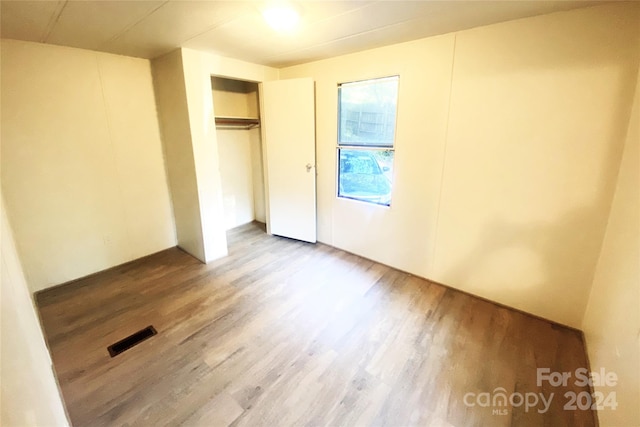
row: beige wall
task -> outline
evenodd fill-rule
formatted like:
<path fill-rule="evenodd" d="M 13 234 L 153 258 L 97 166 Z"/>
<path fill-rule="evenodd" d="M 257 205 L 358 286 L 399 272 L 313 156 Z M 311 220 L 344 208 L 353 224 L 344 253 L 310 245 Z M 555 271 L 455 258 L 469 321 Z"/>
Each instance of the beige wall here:
<path fill-rule="evenodd" d="M 220 158 L 220 172 L 221 176 L 226 227 L 228 229 L 256 220 L 265 222 L 264 193 L 260 134 L 259 129 L 244 129 L 240 128 L 232 129 L 218 128 L 216 133 Z M 250 82 L 212 77 L 212 95 L 216 116 L 229 117 L 258 118 L 258 85 Z"/>
<path fill-rule="evenodd" d="M 628 130 L 627 138 L 607 227 L 583 324 L 592 371 L 603 369 L 616 373 L 619 379 L 615 387 L 595 387 L 606 395 L 615 391 L 618 404 L 616 410 L 606 409 L 599 411 L 600 425 L 605 426 L 640 425 L 640 329 L 640 114 L 640 78 L 639 74 L 632 117 Z"/>
<path fill-rule="evenodd" d="M 281 78 L 313 77 L 316 83 L 316 140 L 318 240 L 423 276 L 428 276 L 427 253 L 435 227 L 440 176 L 443 152 L 454 38 L 449 36 L 431 38 L 373 50 L 281 70 Z M 400 79 L 393 200 L 390 208 L 336 198 L 337 83 L 391 75 L 400 74 Z"/>
<path fill-rule="evenodd" d="M 205 255 L 205 263 L 227 255 L 226 229 L 224 223 L 224 215 L 223 198 L 219 166 L 219 155 L 216 134 L 212 96 L 211 79 L 211 73 L 208 68 L 209 62 L 208 55 L 189 49 L 181 49 L 185 82 L 192 146 L 200 207 L 202 231 Z"/>
<path fill-rule="evenodd" d="M 218 129 L 217 134 L 218 148 L 221 162 L 220 169 L 222 183 L 226 230 L 248 223 L 255 219 L 254 208 L 254 192 L 252 176 L 251 139 L 249 130 Z"/>
<path fill-rule="evenodd" d="M 192 255 L 204 262 L 205 258 L 197 184 L 194 155 L 191 146 L 191 137 L 181 52 L 175 51 L 153 61 L 153 67 L 154 85 L 158 110 L 158 115 L 162 131 L 162 140 L 165 153 L 166 170 L 168 174 L 178 245 Z"/>
<path fill-rule="evenodd" d="M 188 49 L 180 49 L 153 61 L 154 77 L 163 131 L 163 139 L 167 152 L 167 166 L 169 171 L 179 244 L 205 263 L 227 255 L 225 215 L 220 170 L 220 163 L 212 94 L 211 75 L 256 82 L 278 79 L 278 73 L 276 69 Z M 193 242 L 193 251 L 181 242 L 181 229 L 188 229 L 189 242 Z M 176 150 L 176 158 L 168 151 Z M 174 117 L 178 117 L 179 122 L 173 123 Z M 178 214 L 179 209 L 185 214 Z M 178 181 L 173 178 L 179 175 Z"/>
<path fill-rule="evenodd" d="M 44 289 L 175 245 L 174 227 L 163 161 L 149 61 L 77 49 L 25 42 L 2 40 L 2 127 L 2 186 L 28 283 L 32 291 Z"/>
<path fill-rule="evenodd" d="M 252 184 L 253 188 L 253 196 L 254 214 L 255 220 L 266 224 L 266 207 L 265 194 L 264 163 L 262 146 L 261 129 L 257 128 L 254 128 L 248 131 L 249 135 L 251 155 Z"/>
<path fill-rule="evenodd" d="M 210 130 L 215 130 L 215 126 L 211 127 L 214 122 L 214 117 L 217 113 L 218 103 L 214 103 L 212 97 L 211 76 L 215 76 L 251 82 L 259 83 L 278 79 L 280 73 L 277 69 L 233 59 L 210 54 L 191 51 L 192 55 L 199 55 L 202 91 L 197 93 L 202 94 L 200 101 L 201 108 L 194 108 L 194 111 L 206 112 L 203 114 L 197 114 L 193 116 L 196 120 L 195 124 Z M 264 180 L 262 162 L 262 146 L 261 129 L 251 129 L 249 133 L 251 151 L 252 173 L 252 182 L 254 197 L 255 219 L 265 222 L 265 207 Z M 258 93 L 250 91 L 246 99 L 248 117 L 257 117 L 260 113 L 258 106 Z M 216 139 L 216 131 L 207 133 L 205 140 L 215 147 Z M 213 110 L 206 109 L 213 104 Z M 223 110 L 221 115 L 227 114 Z"/>
<path fill-rule="evenodd" d="M 5 427 L 42 426 L 69 426 L 52 369 L 51 362 L 38 321 L 33 302 L 27 287 L 3 203 L 0 207 L 1 221 L 0 237 L 1 247 L 1 286 L 0 299 L 1 305 L 0 338 L 1 365 L 0 424 Z"/>
<path fill-rule="evenodd" d="M 580 327 L 604 230 L 622 147 L 637 70 L 640 5 L 628 3 L 600 6 L 513 21 L 281 69 L 280 78 L 313 77 L 316 82 L 318 189 L 318 240 L 405 270 L 574 327 Z M 400 74 L 393 199 L 391 209 L 336 198 L 337 83 Z"/>
<path fill-rule="evenodd" d="M 230 117 L 259 118 L 258 103 L 258 85 L 252 82 L 215 77 L 212 77 L 212 92 L 213 100 L 216 112 L 216 116 Z"/>

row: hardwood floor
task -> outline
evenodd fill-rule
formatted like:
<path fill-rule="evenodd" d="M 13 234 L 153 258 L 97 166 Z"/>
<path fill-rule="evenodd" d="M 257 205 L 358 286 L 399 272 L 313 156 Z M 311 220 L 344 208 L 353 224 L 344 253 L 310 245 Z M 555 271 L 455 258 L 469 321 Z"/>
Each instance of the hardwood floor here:
<path fill-rule="evenodd" d="M 66 404 L 74 426 L 146 425 L 261 426 L 316 425 L 525 426 L 595 426 L 592 411 L 564 410 L 566 392 L 589 392 L 570 381 L 565 388 L 536 384 L 536 367 L 550 368 L 551 372 L 572 372 L 587 365 L 580 333 L 482 300 L 324 245 L 314 245 L 267 235 L 253 223 L 229 232 L 230 255 L 206 266 L 178 249 L 172 249 L 37 295 L 39 309 Z M 106 347 L 151 324 L 159 333 L 112 359 Z M 515 405 L 484 406 L 500 386 Z M 528 408 L 513 393 L 519 393 L 533 404 L 533 392 L 551 402 L 546 412 L 542 402 Z"/>

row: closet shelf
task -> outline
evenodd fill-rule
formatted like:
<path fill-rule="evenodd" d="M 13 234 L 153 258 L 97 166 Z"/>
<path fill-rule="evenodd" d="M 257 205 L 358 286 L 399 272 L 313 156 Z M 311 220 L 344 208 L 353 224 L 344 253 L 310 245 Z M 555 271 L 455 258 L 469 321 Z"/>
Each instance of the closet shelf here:
<path fill-rule="evenodd" d="M 257 118 L 233 117 L 215 117 L 216 128 L 223 129 L 252 129 L 260 125 L 260 120 Z"/>

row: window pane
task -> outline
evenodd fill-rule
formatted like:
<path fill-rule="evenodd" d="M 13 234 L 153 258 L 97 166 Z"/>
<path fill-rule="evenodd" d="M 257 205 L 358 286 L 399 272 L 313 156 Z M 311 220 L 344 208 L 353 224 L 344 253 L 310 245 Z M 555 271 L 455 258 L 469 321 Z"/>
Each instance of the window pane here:
<path fill-rule="evenodd" d="M 394 152 L 390 150 L 360 149 L 338 149 L 339 163 L 338 190 L 338 196 L 389 206 L 391 201 L 391 183 L 393 171 L 393 164 Z"/>
<path fill-rule="evenodd" d="M 340 84 L 339 89 L 339 145 L 361 145 L 393 147 L 394 142 L 396 115 L 396 110 L 398 95 L 398 76 L 357 82 Z"/>

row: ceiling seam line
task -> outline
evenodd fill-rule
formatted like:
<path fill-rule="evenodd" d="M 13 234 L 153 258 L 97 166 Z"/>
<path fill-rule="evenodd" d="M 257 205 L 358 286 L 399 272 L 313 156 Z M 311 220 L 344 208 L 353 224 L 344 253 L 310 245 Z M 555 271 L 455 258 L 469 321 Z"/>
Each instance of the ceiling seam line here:
<path fill-rule="evenodd" d="M 105 46 L 121 37 L 126 33 L 150 16 L 158 10 L 168 4 L 170 0 L 166 0 L 161 4 L 133 23 L 123 29 L 120 33 L 115 35 L 106 41 L 99 45 L 98 50 L 105 48 Z"/>
<path fill-rule="evenodd" d="M 42 43 L 46 43 L 52 32 L 59 20 L 62 14 L 68 3 L 68 0 L 64 0 L 64 2 L 57 13 L 54 11 L 48 24 L 42 39 L 41 40 Z"/>
<path fill-rule="evenodd" d="M 313 45 L 314 46 L 307 47 L 300 49 L 295 49 L 273 56 L 267 57 L 267 60 L 294 53 L 303 52 L 307 50 L 311 50 L 315 48 L 325 46 L 333 43 L 338 42 L 359 36 L 385 29 L 408 22 L 420 19 L 422 17 L 414 17 L 387 25 L 368 30 L 334 39 L 333 40 Z"/>
<path fill-rule="evenodd" d="M 216 24 L 192 36 L 190 36 L 181 42 L 180 45 L 187 43 L 193 39 L 205 34 L 211 31 L 224 26 L 238 19 L 238 16 L 235 16 L 232 18 L 224 21 L 218 24 Z"/>

